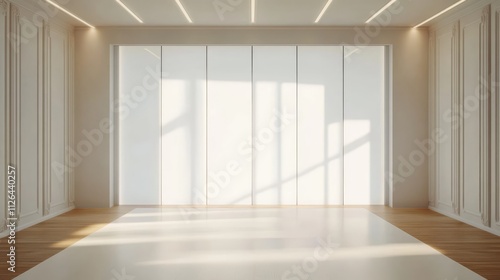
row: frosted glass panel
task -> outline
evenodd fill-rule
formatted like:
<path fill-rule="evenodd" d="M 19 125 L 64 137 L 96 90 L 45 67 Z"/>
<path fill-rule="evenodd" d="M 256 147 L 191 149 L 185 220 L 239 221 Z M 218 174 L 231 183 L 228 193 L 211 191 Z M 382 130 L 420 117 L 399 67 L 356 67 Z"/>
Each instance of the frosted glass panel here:
<path fill-rule="evenodd" d="M 162 204 L 167 205 L 206 205 L 205 185 L 206 181 L 206 46 L 169 46 L 162 48 L 162 69 L 166 76 L 162 80 Z"/>
<path fill-rule="evenodd" d="M 373 205 L 384 204 L 384 117 L 385 83 L 385 46 L 365 46 L 363 47 L 345 47 L 344 71 L 345 79 L 344 108 L 344 172 L 345 204 L 369 204 Z"/>
<path fill-rule="evenodd" d="M 252 140 L 252 111 L 251 46 L 209 46 L 207 59 L 208 113 L 208 141 L 207 145 L 208 153 L 208 180 L 207 189 L 208 205 L 250 205 L 252 201 L 252 156 L 245 147 Z"/>
<path fill-rule="evenodd" d="M 255 46 L 253 50 L 253 75 L 254 95 L 253 110 L 254 130 L 253 134 L 254 178 L 254 205 L 296 205 L 296 46 Z M 245 148 L 251 149 L 249 142 Z"/>
<path fill-rule="evenodd" d="M 160 81 L 159 72 L 161 68 L 161 47 L 127 46 L 119 48 L 119 96 L 120 102 L 119 141 L 119 204 L 124 205 L 156 205 L 160 203 L 160 125 Z"/>
<path fill-rule="evenodd" d="M 343 192 L 342 169 L 343 162 L 342 155 L 343 138 L 342 134 L 343 96 L 343 66 L 342 47 L 334 46 L 300 46 L 298 50 L 298 173 L 298 205 L 341 205 L 343 201 Z"/>

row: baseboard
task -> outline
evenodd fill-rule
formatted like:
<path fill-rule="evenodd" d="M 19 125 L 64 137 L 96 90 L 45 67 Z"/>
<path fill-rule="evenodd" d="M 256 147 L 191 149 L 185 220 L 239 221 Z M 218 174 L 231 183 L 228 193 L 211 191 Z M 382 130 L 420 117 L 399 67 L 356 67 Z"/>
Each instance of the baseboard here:
<path fill-rule="evenodd" d="M 50 219 L 75 209 L 74 205 L 73 207 L 66 208 L 62 210 L 52 213 L 48 215 L 44 216 L 38 220 L 30 222 L 26 224 L 20 225 L 16 228 L 16 232 L 23 230 L 32 226 Z M 9 232 L 6 230 L 0 233 L 0 238 L 4 238 L 4 237 L 8 236 Z"/>
<path fill-rule="evenodd" d="M 429 209 L 433 211 L 443 215 L 459 221 L 472 226 L 490 233 L 495 235 L 500 236 L 500 231 L 498 231 L 489 227 L 476 223 L 469 221 L 455 214 L 451 214 L 444 211 L 435 207 L 433 207 L 429 206 Z"/>

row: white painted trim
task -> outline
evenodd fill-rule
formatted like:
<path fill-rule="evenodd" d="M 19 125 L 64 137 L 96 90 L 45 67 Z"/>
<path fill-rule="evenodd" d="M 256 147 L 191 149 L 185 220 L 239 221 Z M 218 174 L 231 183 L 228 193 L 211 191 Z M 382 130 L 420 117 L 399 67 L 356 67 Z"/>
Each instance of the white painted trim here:
<path fill-rule="evenodd" d="M 492 156 L 491 183 L 492 187 L 491 192 L 491 219 L 492 227 L 500 231 L 500 148 L 500 70 L 500 0 L 494 5 L 492 7 L 491 29 L 493 35 L 491 39 L 491 47 L 493 51 L 492 55 L 494 59 L 492 62 L 492 83 L 494 92 L 490 92 L 492 100 L 492 112 L 491 116 L 492 124 L 491 128 L 492 130 L 491 136 L 492 150 L 491 152 Z"/>
<path fill-rule="evenodd" d="M 491 5 L 488 5 L 483 8 L 481 18 L 481 27 L 480 54 L 481 58 L 480 77 L 480 96 L 486 95 L 487 96 L 486 100 L 480 100 L 480 169 L 480 182 L 481 198 L 481 217 L 482 221 L 485 226 L 490 226 L 490 198 L 491 194 L 490 165 L 490 109 L 491 97 L 490 86 L 491 76 L 490 65 L 491 61 L 490 48 L 490 40 L 491 34 L 490 29 L 491 9 Z M 482 81 L 486 78 L 486 82 Z"/>
<path fill-rule="evenodd" d="M 67 30 L 68 42 L 68 104 L 67 104 L 69 112 L 68 113 L 69 122 L 68 129 L 69 136 L 68 139 L 68 143 L 66 149 L 66 171 L 69 177 L 67 182 L 68 186 L 68 207 L 74 207 L 75 205 L 74 201 L 75 201 L 74 193 L 75 189 L 75 183 L 74 172 L 71 166 L 71 161 L 69 152 L 75 145 L 74 141 L 75 129 L 74 130 L 75 122 L 75 118 L 74 107 L 75 103 L 74 86 L 74 35 L 72 29 L 71 31 Z"/>
<path fill-rule="evenodd" d="M 459 215 L 461 210 L 460 197 L 462 172 L 460 146 L 461 142 L 462 124 L 454 129 L 454 123 L 452 123 L 451 139 L 452 143 L 452 152 L 451 157 L 452 163 L 451 170 L 452 178 L 451 182 L 452 192 L 452 205 L 454 213 Z M 451 106 L 454 117 L 460 113 L 460 109 L 457 105 L 462 103 L 459 101 L 461 92 L 460 79 L 460 61 L 461 46 L 460 42 L 461 38 L 461 27 L 460 22 L 456 22 L 452 28 L 452 43 L 451 82 L 452 82 L 451 91 L 452 97 Z"/>
<path fill-rule="evenodd" d="M 115 108 L 115 104 L 119 102 L 119 45 L 112 45 L 110 48 L 110 69 L 110 114 L 109 116 L 112 129 L 109 142 L 110 146 L 110 184 L 109 188 L 110 194 L 110 198 L 109 207 L 119 205 L 119 129 L 120 131 L 119 112 Z"/>
<path fill-rule="evenodd" d="M 386 48 L 386 70 L 388 74 L 386 83 L 387 83 L 386 95 L 387 103 L 384 108 L 385 114 L 384 114 L 386 119 L 383 121 L 388 125 L 385 125 L 384 130 L 384 134 L 386 145 L 385 157 L 385 161 L 384 174 L 389 174 L 389 172 L 394 172 L 394 155 L 393 150 L 394 140 L 393 127 L 394 129 L 393 120 L 394 113 L 393 104 L 394 97 L 393 90 L 394 86 L 393 73 L 394 65 L 393 56 L 393 45 L 387 45 Z M 385 194 L 385 205 L 392 207 L 394 207 L 394 181 L 389 176 L 385 176 L 385 185 L 389 186 L 384 190 L 389 195 Z"/>
<path fill-rule="evenodd" d="M 436 104 L 436 73 L 436 31 L 429 31 L 429 78 L 428 101 L 429 110 L 428 111 L 428 116 L 429 128 L 428 130 L 429 136 L 432 136 L 436 128 L 438 127 L 437 122 L 436 113 L 437 109 Z M 437 144 L 434 153 L 430 153 L 429 158 L 428 170 L 429 178 L 428 182 L 429 198 L 429 206 L 436 207 L 437 192 L 437 162 L 438 146 Z"/>
<path fill-rule="evenodd" d="M 50 75 L 49 71 L 50 65 L 50 56 L 49 58 L 50 46 L 49 37 L 50 27 L 48 23 L 44 22 L 43 32 L 44 42 L 44 51 L 43 55 L 44 63 L 43 62 L 44 70 L 44 108 L 43 121 L 44 145 L 43 149 L 44 153 L 44 184 L 43 203 L 44 215 L 48 215 L 50 212 L 49 202 L 50 174 L 50 125 L 49 116 L 50 112 L 49 108 L 50 82 Z"/>
<path fill-rule="evenodd" d="M 11 42 L 15 42 L 15 44 L 8 44 L 16 46 L 9 49 L 9 61 L 10 85 L 8 93 L 10 100 L 9 106 L 10 108 L 10 115 L 9 129 L 11 134 L 10 145 L 10 162 L 19 172 L 20 166 L 20 145 L 19 124 L 20 114 L 19 110 L 20 84 L 20 44 L 17 42 L 20 37 L 19 14 L 19 10 L 15 5 L 10 5 L 9 30 L 10 34 L 16 36 L 16 38 L 11 38 Z M 20 196 L 17 194 L 16 201 L 16 209 L 15 214 L 18 219 L 18 222 L 21 222 L 20 215 Z M 16 183 L 16 191 L 18 191 L 21 184 L 21 177 L 18 176 Z"/>
<path fill-rule="evenodd" d="M 4 117 L 4 132 L 3 147 L 0 147 L 2 149 L 4 149 L 5 158 L 3 159 L 5 168 L 9 165 L 9 155 L 10 151 L 9 144 L 9 136 L 10 138 L 9 129 L 9 101 L 9 57 L 9 46 L 8 39 L 6 36 L 4 43 L 4 50 L 5 52 L 2 58 L 5 64 L 4 67 L 4 73 L 3 88 L 5 96 L 4 97 Z M 7 203 L 7 186 L 6 182 L 0 182 L 0 192 L 4 193 L 3 197 L 5 209 L 0 210 L 3 214 L 0 218 L 0 231 L 6 230 L 6 225 L 8 216 L 8 212 L 6 211 Z M 0 14 L 4 27 L 3 31 L 5 35 L 9 34 L 9 2 L 4 0 L 0 0 Z M 5 175 L 7 175 L 5 170 L 0 170 L 0 172 L 4 172 Z M 8 177 L 3 177 L 6 179 Z"/>

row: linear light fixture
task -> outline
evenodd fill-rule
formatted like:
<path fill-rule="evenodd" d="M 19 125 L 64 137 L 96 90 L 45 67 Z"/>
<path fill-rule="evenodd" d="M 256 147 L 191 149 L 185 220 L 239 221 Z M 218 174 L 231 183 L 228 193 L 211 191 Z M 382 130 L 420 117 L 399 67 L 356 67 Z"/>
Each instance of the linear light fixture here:
<path fill-rule="evenodd" d="M 180 1 L 181 0 L 175 0 L 177 4 L 186 18 L 191 24 L 192 22 L 192 21 L 189 15 Z"/>
<path fill-rule="evenodd" d="M 88 23 L 74 14 L 70 12 L 56 3 L 50 0 L 46 0 L 47 2 L 48 3 L 52 5 L 60 10 L 74 18 L 88 26 L 92 28 L 94 28 L 94 26 Z"/>
<path fill-rule="evenodd" d="M 461 4 L 467 0 L 461 0 L 456 3 L 452 5 L 440 12 L 426 20 L 415 26 L 413 27 L 416 28 L 417 28 L 421 26 L 434 19 L 450 10 Z"/>
<path fill-rule="evenodd" d="M 251 0 L 251 22 L 254 23 L 255 23 L 255 10 L 256 0 Z"/>
<path fill-rule="evenodd" d="M 392 0 L 389 2 L 378 11 L 369 18 L 365 23 L 369 23 L 370 22 L 375 18 L 389 7 L 395 2 L 398 0 Z"/>
<path fill-rule="evenodd" d="M 318 23 L 322 17 L 323 15 L 326 11 L 332 2 L 334 0 L 328 0 L 328 1 L 325 5 L 321 12 L 318 16 L 316 20 L 315 19 L 315 23 Z"/>
<path fill-rule="evenodd" d="M 131 15 L 138 21 L 141 23 L 143 23 L 143 21 L 131 10 L 120 0 L 116 0 L 117 3 L 121 6 Z"/>

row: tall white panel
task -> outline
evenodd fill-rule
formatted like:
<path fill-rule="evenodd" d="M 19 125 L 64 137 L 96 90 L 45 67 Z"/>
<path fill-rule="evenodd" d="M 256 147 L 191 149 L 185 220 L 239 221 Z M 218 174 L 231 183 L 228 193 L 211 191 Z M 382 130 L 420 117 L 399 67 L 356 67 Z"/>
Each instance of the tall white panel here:
<path fill-rule="evenodd" d="M 253 154 L 254 164 L 253 168 L 254 200 L 254 205 L 296 205 L 296 193 L 296 103 L 296 46 L 254 46 L 253 51 L 253 140 Z M 252 145 L 247 142 L 246 151 L 252 150 Z"/>
<path fill-rule="evenodd" d="M 298 51 L 298 134 L 298 172 L 297 176 L 298 190 L 298 205 L 343 205 L 343 92 L 343 48 L 339 46 L 299 46 Z"/>
<path fill-rule="evenodd" d="M 464 114 L 463 119 L 463 182 L 461 192 L 461 215 L 470 220 L 481 222 L 480 161 L 481 150 L 480 145 L 481 138 L 480 105 L 481 100 L 479 94 L 479 89 L 481 85 L 487 77 L 480 77 L 480 70 L 481 15 L 480 11 L 471 15 L 463 21 L 462 30 L 462 65 L 461 86 L 463 97 Z"/>
<path fill-rule="evenodd" d="M 52 29 L 49 36 L 50 48 L 49 78 L 50 84 L 49 91 L 50 109 L 49 113 L 50 131 L 50 161 L 51 165 L 50 174 L 50 193 L 49 202 L 51 210 L 60 210 L 66 207 L 68 202 L 67 185 L 65 181 L 66 174 L 65 169 L 65 157 L 67 133 L 65 124 L 66 118 L 65 110 L 67 99 L 66 91 L 67 69 L 66 59 L 67 55 L 67 39 L 64 31 L 60 31 Z"/>
<path fill-rule="evenodd" d="M 162 170 L 162 204 L 167 205 L 206 205 L 206 199 L 206 71 L 206 46 L 167 46 L 162 48 L 162 71 L 166 74 L 162 81 Z"/>
<path fill-rule="evenodd" d="M 452 110 L 452 34 L 450 29 L 445 32 L 437 34 L 436 43 L 436 71 L 437 75 L 436 80 L 436 103 L 437 128 L 443 136 L 443 140 L 437 145 L 437 183 L 436 200 L 438 208 L 445 209 L 449 211 L 453 211 L 452 198 L 452 135 L 452 125 L 450 117 Z"/>
<path fill-rule="evenodd" d="M 161 46 L 121 46 L 119 50 L 119 106 L 117 106 L 119 113 L 119 201 L 120 205 L 156 205 L 160 203 L 160 118 L 160 81 L 161 59 Z"/>
<path fill-rule="evenodd" d="M 384 120 L 385 88 L 385 46 L 365 46 L 363 47 L 345 47 L 344 70 L 345 79 L 344 106 L 344 197 L 346 205 L 361 204 L 377 205 L 384 204 L 384 179 L 385 175 L 384 164 Z"/>
<path fill-rule="evenodd" d="M 251 142 L 252 134 L 252 111 L 251 46 L 209 46 L 207 59 L 208 101 L 208 131 L 207 138 L 208 160 L 207 189 L 208 205 L 249 205 L 252 201 L 252 156 L 245 147 Z"/>

